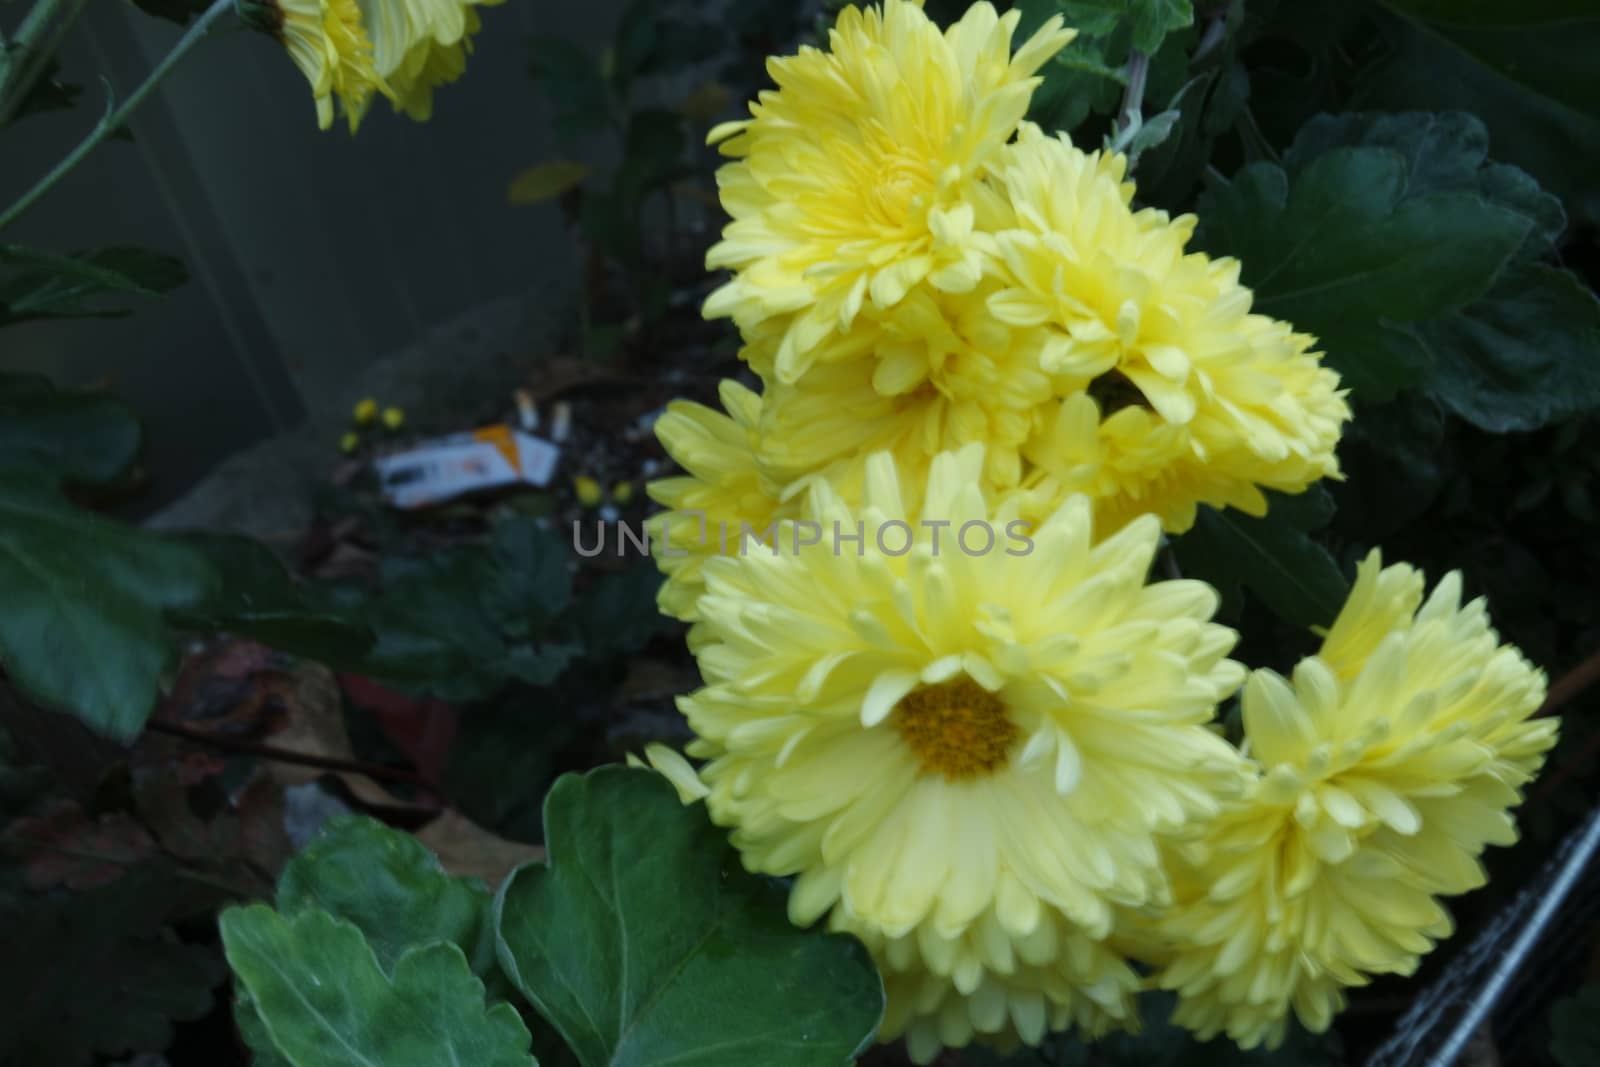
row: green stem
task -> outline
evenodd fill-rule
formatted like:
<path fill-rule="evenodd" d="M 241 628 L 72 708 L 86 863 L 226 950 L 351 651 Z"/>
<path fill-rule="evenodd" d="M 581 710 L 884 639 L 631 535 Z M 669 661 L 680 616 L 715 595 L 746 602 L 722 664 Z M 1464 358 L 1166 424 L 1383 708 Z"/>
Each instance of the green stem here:
<path fill-rule="evenodd" d="M 42 75 L 68 32 L 86 6 L 88 0 L 38 0 L 18 28 L 14 38 L 7 46 L 4 62 L 0 64 L 0 127 L 9 123 L 34 85 Z"/>
<path fill-rule="evenodd" d="M 130 116 L 177 65 L 207 34 L 216 22 L 233 9 L 236 0 L 217 0 L 192 24 L 182 37 L 141 84 L 133 91 L 121 105 L 109 110 L 87 137 L 36 184 L 0 215 L 0 230 L 4 229 L 27 211 L 96 147 L 122 126 Z"/>
<path fill-rule="evenodd" d="M 1129 154 L 1129 170 L 1136 164 L 1136 159 L 1130 148 L 1143 123 L 1142 107 L 1148 78 L 1150 57 L 1136 50 L 1131 52 L 1125 68 L 1126 83 L 1124 93 L 1107 145 L 1112 151 Z"/>

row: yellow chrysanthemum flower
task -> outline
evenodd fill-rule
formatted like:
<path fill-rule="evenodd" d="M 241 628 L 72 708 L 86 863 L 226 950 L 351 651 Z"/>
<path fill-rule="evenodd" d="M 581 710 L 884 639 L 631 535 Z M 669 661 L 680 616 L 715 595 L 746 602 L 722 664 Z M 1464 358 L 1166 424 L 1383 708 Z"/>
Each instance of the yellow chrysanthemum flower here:
<path fill-rule="evenodd" d="M 1072 37 L 1054 17 L 1013 55 L 1010 43 L 1020 14 L 998 15 L 990 3 L 978 3 L 944 33 L 910 0 L 886 0 L 881 8 L 846 8 L 830 33 L 828 52 L 812 48 L 768 62 L 777 89 L 761 93 L 749 119 L 718 126 L 709 139 L 737 160 L 717 175 L 723 204 L 733 219 L 707 257 L 708 268 L 731 268 L 736 274 L 706 302 L 707 316 L 731 316 L 745 332 L 778 319 L 773 361 L 779 380 L 794 381 L 817 359 L 829 359 L 858 316 L 893 308 L 913 292 L 968 293 L 979 283 L 986 243 L 975 230 L 969 192 L 1027 111 L 1038 69 Z"/>
<path fill-rule="evenodd" d="M 657 600 L 662 612 L 686 622 L 696 618 L 696 602 L 703 587 L 700 571 L 705 560 L 716 554 L 737 554 L 748 529 L 757 539 L 781 513 L 793 516 L 794 506 L 787 507 L 759 470 L 754 441 L 763 398 L 729 379 L 720 385 L 720 398 L 726 414 L 690 401 L 674 401 L 656 421 L 655 432 L 666 451 L 687 473 L 650 482 L 646 487 L 650 498 L 667 509 L 648 520 L 646 528 L 653 553 L 666 578 Z"/>
<path fill-rule="evenodd" d="M 1262 487 L 1293 493 L 1339 472 L 1334 450 L 1349 414 L 1337 377 L 1310 349 L 1313 340 L 1283 323 L 1250 313 L 1252 293 L 1239 284 L 1239 263 L 1185 251 L 1196 220 L 1130 207 L 1134 187 L 1123 181 L 1125 158 L 1086 153 L 1025 123 L 1017 140 L 1002 153 L 980 217 L 995 235 L 1004 286 L 988 298 L 988 311 L 1015 330 L 1035 330 L 1038 370 L 1055 380 L 1057 398 L 1024 453 L 1035 469 L 1031 483 L 1053 496 L 1083 491 L 1097 500 L 1097 514 L 1111 529 L 1141 513 L 1156 513 L 1169 531 L 1181 532 L 1193 524 L 1197 504 L 1234 507 L 1259 516 L 1267 509 Z"/>
<path fill-rule="evenodd" d="M 366 0 L 367 26 L 375 46 L 376 67 L 393 90 L 395 107 L 417 121 L 427 121 L 432 115 L 434 89 L 456 80 L 464 71 L 472 37 L 482 27 L 476 7 L 498 5 L 505 0 Z"/>
<path fill-rule="evenodd" d="M 312 87 L 321 129 L 329 129 L 333 123 L 335 98 L 348 118 L 354 133 L 373 93 L 389 91 L 375 64 L 373 44 L 366 31 L 360 7 L 355 0 L 269 0 L 264 4 L 255 4 L 255 18 L 262 19 L 279 38 Z"/>
<path fill-rule="evenodd" d="M 933 455 L 974 443 L 985 445 L 986 476 L 998 490 L 1016 486 L 1023 478 L 1022 450 L 1042 427 L 1051 402 L 1072 388 L 1066 378 L 1040 370 L 1034 332 L 1014 329 L 988 312 L 985 297 L 997 288 L 987 280 L 962 297 L 923 291 L 907 295 L 897 306 L 841 335 L 830 361 L 816 364 L 790 384 L 772 371 L 774 347 L 768 331 L 761 330 L 741 354 L 768 383 L 759 445 L 763 464 L 781 483 L 824 470 L 830 479 L 845 477 L 840 468 L 853 468 L 858 482 L 860 465 L 873 451 L 890 450 L 908 470 L 925 470 Z"/>
<path fill-rule="evenodd" d="M 1379 974 L 1410 974 L 1434 943 L 1451 932 L 1451 920 L 1435 895 L 1467 892 L 1485 881 L 1478 857 L 1488 844 L 1508 845 L 1517 838 L 1510 812 L 1557 736 L 1554 720 L 1529 718 L 1543 702 L 1544 678 L 1513 646 L 1499 644 L 1481 599 L 1462 607 L 1460 575 L 1450 573 L 1422 606 L 1422 576 L 1408 565 L 1383 567 L 1376 551 L 1362 563 L 1352 595 L 1317 655 L 1300 661 L 1291 683 L 1269 671 L 1255 671 L 1243 692 L 1243 714 L 1249 752 L 1262 770 L 1253 794 L 1176 856 L 1176 907 L 1155 921 L 1168 946 L 1158 982 L 1180 994 L 1175 1021 L 1208 1037 L 1223 1031 L 1245 1047 L 1281 1042 L 1290 1008 L 1311 1031 L 1322 1031 L 1343 1004 L 1343 990 Z"/>
<path fill-rule="evenodd" d="M 1216 592 L 1198 581 L 1145 582 L 1161 533 L 1151 516 L 1096 544 L 1088 499 L 1074 496 L 1030 531 L 1007 503 L 991 506 L 982 487 L 983 449 L 973 446 L 936 457 L 919 493 L 883 453 L 866 463 L 861 503 L 852 507 L 823 479 L 810 484 L 800 519 L 779 523 L 776 548 L 705 559 L 695 647 L 705 687 L 679 702 L 694 732 L 711 817 L 728 828 L 749 869 L 797 879 L 789 902 L 792 919 L 806 925 L 824 915 L 874 948 L 891 979 L 891 1037 L 903 1029 L 916 1035 L 918 1054 L 980 1035 L 1038 1040 L 1042 1027 L 1076 1020 L 1093 1031 L 1131 1020 L 1137 976 L 1107 945 L 1115 908 L 1162 902 L 1167 894 L 1156 838 L 1216 814 L 1220 797 L 1244 784 L 1244 761 L 1206 725 L 1244 673 L 1227 655 L 1237 635 L 1211 622 Z"/>

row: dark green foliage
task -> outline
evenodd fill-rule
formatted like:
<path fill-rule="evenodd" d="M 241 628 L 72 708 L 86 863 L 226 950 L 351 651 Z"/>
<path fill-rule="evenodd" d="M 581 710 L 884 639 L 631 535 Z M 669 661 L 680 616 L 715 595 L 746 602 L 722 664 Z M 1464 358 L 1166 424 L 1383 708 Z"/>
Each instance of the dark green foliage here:
<path fill-rule="evenodd" d="M 182 547 L 73 507 L 47 481 L 36 477 L 0 474 L 0 588 L 5 589 L 5 611 L 0 613 L 0 663 L 18 686 L 41 703 L 75 713 L 98 732 L 126 742 L 138 735 L 154 706 L 158 681 L 175 656 L 174 644 L 162 623 L 163 611 L 193 607 L 209 593 L 214 578 L 204 560 Z"/>
<path fill-rule="evenodd" d="M 495 904 L 500 963 L 513 983 L 560 1033 L 585 1067 L 638 1067 L 667 1062 L 693 1067 L 742 1067 L 755 1061 L 771 1067 L 824 1067 L 849 1063 L 869 1042 L 883 1010 L 881 984 L 861 946 L 847 937 L 798 930 L 787 921 L 783 891 L 742 871 L 737 855 L 699 807 L 683 807 L 666 781 L 651 772 L 612 767 L 561 779 L 550 792 L 544 817 L 551 864 L 523 867 L 504 884 Z"/>
<path fill-rule="evenodd" d="M 186 282 L 188 273 L 180 260 L 141 248 L 113 247 L 61 256 L 15 245 L 0 244 L 0 326 L 36 319 L 55 318 L 114 317 L 129 314 L 128 309 L 106 306 L 105 297 L 157 296 Z"/>
<path fill-rule="evenodd" d="M 178 537 L 176 542 L 196 552 L 209 562 L 219 579 L 212 594 L 194 608 L 171 614 L 174 623 L 184 629 L 207 632 L 221 631 L 248 637 L 290 654 L 337 662 L 356 661 L 370 650 L 374 637 L 359 615 L 338 610 L 320 590 L 292 578 L 278 558 L 265 545 L 245 537 L 209 534 L 191 534 Z"/>
<path fill-rule="evenodd" d="M 1557 1003 L 1550 1011 L 1551 1044 L 1550 1055 L 1559 1067 L 1583 1067 L 1600 1061 L 1600 985 L 1591 984 L 1584 987 L 1575 994 Z"/>
<path fill-rule="evenodd" d="M 1326 626 L 1334 620 L 1348 589 L 1348 583 L 1326 548 L 1315 537 L 1333 515 L 1333 503 L 1324 490 L 1313 489 L 1295 498 L 1272 493 L 1267 515 L 1258 519 L 1231 509 L 1220 511 L 1202 507 L 1194 527 L 1177 541 L 1176 554 L 1185 575 L 1206 580 L 1222 591 L 1229 614 L 1236 614 L 1240 586 L 1245 587 L 1283 620 L 1301 627 Z"/>
<path fill-rule="evenodd" d="M 133 413 L 105 393 L 61 391 L 44 379 L 26 375 L 0 374 L 0 469 L 14 473 L 28 471 L 87 485 L 101 485 L 115 480 L 135 460 L 141 441 L 141 429 Z"/>
<path fill-rule="evenodd" d="M 182 943 L 165 924 L 175 896 L 175 882 L 157 866 L 128 873 L 111 885 L 91 891 L 30 899 L 0 910 L 0 928 L 5 929 L 5 953 L 0 965 L 0 1061 L 15 1067 L 87 1067 L 97 1055 L 113 1056 L 165 1050 L 172 1037 L 172 1021 L 197 1019 L 212 1010 L 213 991 L 225 974 L 220 961 L 203 947 Z"/>
<path fill-rule="evenodd" d="M 223 913 L 220 923 L 229 963 L 260 1019 L 246 1028 L 254 1040 L 270 1042 L 269 1052 L 298 1067 L 352 1067 L 379 1062 L 387 1067 L 430 1067 L 445 1063 L 473 1064 L 482 1067 L 537 1067 L 528 1050 L 531 1037 L 515 1010 L 505 1001 L 485 1006 L 483 983 L 473 975 L 459 946 L 439 940 L 408 949 L 388 968 L 381 966 L 359 928 L 319 909 L 304 910 L 290 919 L 260 904 Z"/>

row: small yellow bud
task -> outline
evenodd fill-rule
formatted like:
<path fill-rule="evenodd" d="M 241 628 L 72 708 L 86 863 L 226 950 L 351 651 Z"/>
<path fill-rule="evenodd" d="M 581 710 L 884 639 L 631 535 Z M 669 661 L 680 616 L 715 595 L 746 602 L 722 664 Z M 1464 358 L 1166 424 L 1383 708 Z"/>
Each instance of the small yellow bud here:
<path fill-rule="evenodd" d="M 389 407 L 383 411 L 382 416 L 383 425 L 390 430 L 398 430 L 403 426 L 405 419 L 404 411 L 397 407 Z"/>
<path fill-rule="evenodd" d="M 339 446 L 341 452 L 345 454 L 352 454 L 359 449 L 361 442 L 360 435 L 352 431 L 344 434 L 340 441 Z"/>
<path fill-rule="evenodd" d="M 358 402 L 353 410 L 353 417 L 355 424 L 363 426 L 370 425 L 377 421 L 379 414 L 379 404 L 375 398 L 367 397 Z"/>
<path fill-rule="evenodd" d="M 578 499 L 581 505 L 588 508 L 598 507 L 604 499 L 603 489 L 598 481 L 588 475 L 580 475 L 573 479 L 573 485 Z"/>
<path fill-rule="evenodd" d="M 614 486 L 611 494 L 613 502 L 619 505 L 626 505 L 634 496 L 634 487 L 632 483 L 627 481 L 621 481 Z"/>

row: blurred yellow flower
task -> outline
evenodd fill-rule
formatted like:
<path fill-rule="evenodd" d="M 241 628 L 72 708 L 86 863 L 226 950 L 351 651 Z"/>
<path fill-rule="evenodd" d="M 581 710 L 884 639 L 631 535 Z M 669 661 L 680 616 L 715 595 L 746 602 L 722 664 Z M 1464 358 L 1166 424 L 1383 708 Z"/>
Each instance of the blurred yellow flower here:
<path fill-rule="evenodd" d="M 1176 907 L 1154 920 L 1167 945 L 1157 951 L 1160 985 L 1180 994 L 1174 1020 L 1207 1038 L 1223 1031 L 1244 1047 L 1281 1042 L 1291 1008 L 1310 1030 L 1323 1031 L 1344 1002 L 1342 990 L 1380 974 L 1408 974 L 1452 925 L 1435 895 L 1464 893 L 1485 881 L 1478 857 L 1486 846 L 1511 844 L 1517 837 L 1510 811 L 1557 737 L 1556 721 L 1530 718 L 1544 700 L 1544 678 L 1513 646 L 1500 644 L 1481 599 L 1462 606 L 1460 575 L 1451 573 L 1422 604 L 1423 577 L 1405 564 L 1384 568 L 1376 551 L 1362 563 L 1352 594 L 1317 655 L 1300 661 L 1290 682 L 1268 670 L 1254 672 L 1243 693 L 1247 750 L 1261 768 L 1253 793 L 1175 856 Z"/>
<path fill-rule="evenodd" d="M 354 453 L 359 449 L 361 442 L 360 435 L 354 432 L 348 432 L 341 437 L 339 448 L 341 452 L 348 455 Z"/>
<path fill-rule="evenodd" d="M 572 480 L 576 497 L 581 506 L 588 508 L 598 508 L 604 500 L 604 490 L 600 483 L 593 477 L 586 475 L 579 475 Z"/>
<path fill-rule="evenodd" d="M 1073 36 L 1053 17 L 1013 55 L 1010 43 L 1021 14 L 998 15 L 989 2 L 974 3 L 961 20 L 943 33 L 912 0 L 884 0 L 882 8 L 846 8 L 829 34 L 829 51 L 812 48 L 768 61 L 776 87 L 751 105 L 751 118 L 716 127 L 708 139 L 737 160 L 718 172 L 721 199 L 732 220 L 706 259 L 709 268 L 730 268 L 735 276 L 709 297 L 707 316 L 731 316 L 746 333 L 773 319 L 777 328 L 772 360 L 778 380 L 792 383 L 816 361 L 836 358 L 857 316 L 892 309 L 911 293 L 969 293 L 979 282 L 987 242 L 975 228 L 970 191 L 1022 120 L 1040 67 Z"/>
<path fill-rule="evenodd" d="M 388 430 L 398 430 L 404 425 L 405 419 L 404 411 L 397 407 L 389 407 L 383 410 L 381 417 L 383 424 Z"/>
<path fill-rule="evenodd" d="M 366 13 L 366 26 L 374 44 L 376 68 L 391 88 L 396 109 L 419 121 L 427 121 L 432 115 L 434 89 L 456 80 L 464 71 L 474 35 L 482 25 L 475 7 L 499 5 L 504 0 L 362 0 Z"/>
<path fill-rule="evenodd" d="M 627 505 L 634 497 L 634 484 L 629 481 L 620 481 L 611 490 L 611 500 L 618 505 Z"/>
<path fill-rule="evenodd" d="M 365 426 L 370 425 L 378 421 L 380 410 L 380 406 L 377 400 L 371 397 L 366 397 L 357 403 L 352 412 L 353 421 L 358 425 Z"/>
<path fill-rule="evenodd" d="M 1245 672 L 1226 656 L 1237 635 L 1210 621 L 1217 593 L 1196 580 L 1145 583 L 1161 530 L 1149 516 L 1095 543 L 1088 499 L 1074 496 L 1035 528 L 1019 527 L 1007 504 L 991 505 L 982 486 L 983 449 L 975 446 L 935 457 L 920 489 L 883 453 L 866 463 L 861 501 L 849 504 L 824 480 L 811 482 L 800 521 L 776 526 L 777 552 L 765 547 L 703 560 L 695 649 L 706 687 L 678 702 L 694 732 L 709 809 L 754 871 L 797 878 L 790 897 L 791 919 L 804 926 L 822 917 L 864 939 L 891 978 L 888 1038 L 907 1032 L 920 1058 L 978 1036 L 1036 1042 L 1047 1029 L 1075 1021 L 1093 1031 L 1133 1022 L 1137 975 L 1110 946 L 1114 909 L 1159 903 L 1168 895 L 1156 838 L 1213 816 L 1246 783 L 1245 761 L 1206 725 Z"/>
<path fill-rule="evenodd" d="M 311 85 L 317 109 L 319 127 L 327 130 L 333 123 L 336 98 L 348 121 L 354 133 L 373 93 L 390 91 L 375 65 L 373 45 L 364 26 L 362 12 L 355 0 L 266 0 L 255 7 L 276 34 Z"/>

